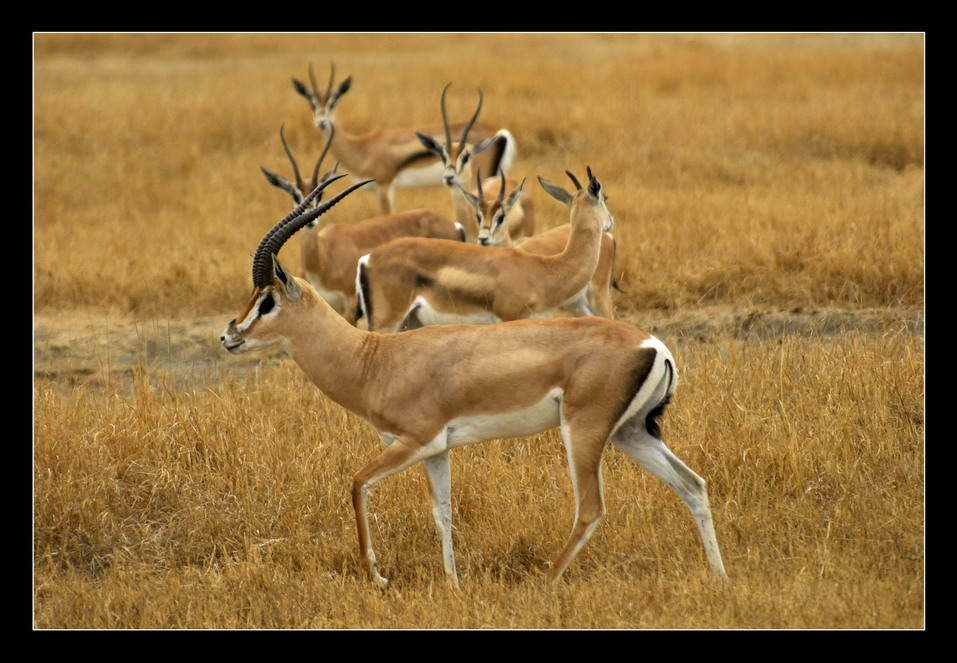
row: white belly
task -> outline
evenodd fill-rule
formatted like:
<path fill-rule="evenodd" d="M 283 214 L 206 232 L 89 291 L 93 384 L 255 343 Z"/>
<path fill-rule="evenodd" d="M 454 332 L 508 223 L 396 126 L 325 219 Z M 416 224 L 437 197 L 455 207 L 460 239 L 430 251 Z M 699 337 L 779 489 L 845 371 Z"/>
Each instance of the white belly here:
<path fill-rule="evenodd" d="M 436 187 L 442 185 L 442 180 L 445 170 L 444 166 L 438 159 L 434 164 L 420 168 L 408 168 L 399 173 L 394 182 L 394 186 L 402 188 L 421 187 Z"/>
<path fill-rule="evenodd" d="M 441 312 L 434 309 L 425 298 L 420 296 L 415 301 L 410 310 L 423 326 L 458 324 L 490 324 L 502 322 L 500 318 L 488 310 L 466 315 Z"/>
<path fill-rule="evenodd" d="M 530 435 L 545 431 L 558 426 L 560 422 L 560 409 L 563 393 L 560 388 L 554 388 L 540 401 L 532 406 L 494 414 L 473 415 L 454 419 L 446 424 L 448 448 L 489 440 Z"/>

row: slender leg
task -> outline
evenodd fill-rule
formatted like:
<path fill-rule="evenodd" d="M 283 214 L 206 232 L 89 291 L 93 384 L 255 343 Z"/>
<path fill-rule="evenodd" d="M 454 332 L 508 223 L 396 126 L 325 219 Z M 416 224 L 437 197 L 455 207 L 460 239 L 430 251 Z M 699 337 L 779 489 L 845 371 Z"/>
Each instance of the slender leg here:
<path fill-rule="evenodd" d="M 451 479 L 449 452 L 445 451 L 434 456 L 424 459 L 422 463 L 428 479 L 432 504 L 432 512 L 435 523 L 436 531 L 441 541 L 444 571 L 452 584 L 457 590 L 459 586 L 455 564 L 452 540 Z"/>
<path fill-rule="evenodd" d="M 378 188 L 378 195 L 380 208 L 382 215 L 392 213 L 394 209 L 394 187 L 391 182 L 387 185 L 381 183 Z"/>
<path fill-rule="evenodd" d="M 555 584 L 590 537 L 605 513 L 603 498 L 601 474 L 601 456 L 608 431 L 592 431 L 583 426 L 578 428 L 562 419 L 561 431 L 567 455 L 576 505 L 575 520 L 566 545 L 549 572 L 549 581 Z"/>
<path fill-rule="evenodd" d="M 693 515 L 701 537 L 712 572 L 723 579 L 727 577 L 718 546 L 708 499 L 706 482 L 689 468 L 669 450 L 663 441 L 649 434 L 642 426 L 623 426 L 612 438 L 613 443 L 634 461 L 668 485 L 685 503 Z"/>
<path fill-rule="evenodd" d="M 435 453 L 435 448 L 431 445 L 423 445 L 406 438 L 397 438 L 393 443 L 370 463 L 364 467 L 354 476 L 352 492 L 353 503 L 356 515 L 360 554 L 370 578 L 381 587 L 385 587 L 389 581 L 378 573 L 370 533 L 367 506 L 367 490 L 376 482 L 384 478 L 397 473 Z"/>

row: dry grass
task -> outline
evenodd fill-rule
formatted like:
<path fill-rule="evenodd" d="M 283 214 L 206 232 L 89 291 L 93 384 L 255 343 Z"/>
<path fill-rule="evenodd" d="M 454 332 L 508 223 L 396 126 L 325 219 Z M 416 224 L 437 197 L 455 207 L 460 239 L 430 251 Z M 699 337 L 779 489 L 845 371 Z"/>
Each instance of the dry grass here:
<path fill-rule="evenodd" d="M 707 480 L 731 584 L 712 583 L 691 518 L 673 494 L 614 450 L 604 459 L 608 516 L 556 589 L 544 586 L 544 571 L 562 544 L 573 514 L 566 464 L 556 433 L 465 448 L 452 455 L 455 538 L 462 592 L 446 588 L 422 473 L 411 471 L 377 486 L 370 503 L 380 565 L 395 587 L 379 593 L 360 574 L 348 486 L 352 474 L 376 452 L 372 430 L 318 394 L 290 362 L 270 359 L 251 371 L 229 361 L 186 379 L 135 358 L 131 381 L 118 378 L 106 358 L 98 381 L 72 386 L 39 370 L 34 385 L 34 624 L 39 628 L 922 628 L 924 622 L 923 335 L 893 324 L 881 333 L 789 334 L 774 338 L 671 332 L 683 381 L 663 427 L 671 448 Z M 618 224 L 619 316 L 653 326 L 663 317 L 718 306 L 733 310 L 916 309 L 923 308 L 923 38 L 919 35 L 286 35 L 38 35 L 35 41 L 35 308 L 37 315 L 107 315 L 136 320 L 235 315 L 249 294 L 249 256 L 265 230 L 289 210 L 289 198 L 266 184 L 257 168 L 287 169 L 277 133 L 280 123 L 302 163 L 315 158 L 321 147 L 304 103 L 288 83 L 313 61 L 322 79 L 329 59 L 355 81 L 339 112 L 351 131 L 436 121 L 441 86 L 452 80 L 450 107 L 470 112 L 476 86 L 485 90 L 484 119 L 502 121 L 520 142 L 515 174 L 561 181 L 563 170 L 592 166 L 605 187 Z M 451 207 L 446 190 L 399 190 L 399 207 Z M 335 209 L 339 221 L 375 214 L 374 198 L 357 194 Z M 564 208 L 538 193 L 544 228 L 563 223 Z M 299 255 L 290 250 L 283 261 L 296 269 Z"/>

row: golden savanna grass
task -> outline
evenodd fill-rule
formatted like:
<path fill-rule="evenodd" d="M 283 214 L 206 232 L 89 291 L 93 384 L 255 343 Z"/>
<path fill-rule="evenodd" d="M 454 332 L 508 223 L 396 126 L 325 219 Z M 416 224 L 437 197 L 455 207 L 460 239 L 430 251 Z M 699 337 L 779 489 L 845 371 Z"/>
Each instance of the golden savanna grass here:
<path fill-rule="evenodd" d="M 35 301 L 33 621 L 40 628 L 920 628 L 924 627 L 923 354 L 924 40 L 916 35 L 60 35 L 34 37 L 34 293 Z M 121 322 L 230 320 L 244 305 L 250 289 L 250 256 L 265 231 L 290 209 L 290 198 L 267 184 L 258 170 L 290 171 L 278 137 L 280 124 L 306 172 L 323 147 L 304 101 L 291 89 L 290 76 L 306 80 L 309 61 L 324 85 L 330 59 L 354 84 L 340 103 L 340 121 L 353 132 L 438 121 L 440 89 L 451 80 L 449 110 L 464 117 L 484 90 L 483 118 L 507 126 L 520 144 L 513 175 L 528 176 L 543 229 L 567 222 L 567 210 L 540 191 L 535 176 L 567 184 L 563 171 L 592 168 L 603 184 L 617 223 L 617 316 L 658 331 L 676 354 L 682 381 L 662 425 L 670 447 L 707 481 L 730 583 L 712 581 L 691 516 L 673 493 L 612 448 L 603 460 L 607 516 L 556 588 L 545 585 L 545 570 L 564 542 L 574 510 L 561 441 L 556 432 L 462 448 L 452 455 L 455 544 L 462 589 L 456 593 L 445 585 L 423 474 L 414 469 L 377 485 L 370 501 L 378 560 L 393 587 L 380 593 L 361 574 L 349 489 L 352 474 L 378 452 L 372 429 L 316 392 L 292 362 L 269 353 L 259 364 L 222 358 L 208 334 L 213 360 L 198 367 L 175 365 L 175 335 L 146 353 L 143 339 L 116 342 L 78 377 L 69 371 L 75 347 L 45 345 L 52 320 L 76 319 L 77 325 Z M 880 310 L 881 327 L 790 327 L 773 334 L 749 324 L 767 314 L 854 317 Z M 451 210 L 447 190 L 398 190 L 398 206 Z M 328 214 L 344 223 L 377 213 L 374 197 L 358 192 Z M 292 246 L 281 257 L 295 271 L 299 254 Z"/>

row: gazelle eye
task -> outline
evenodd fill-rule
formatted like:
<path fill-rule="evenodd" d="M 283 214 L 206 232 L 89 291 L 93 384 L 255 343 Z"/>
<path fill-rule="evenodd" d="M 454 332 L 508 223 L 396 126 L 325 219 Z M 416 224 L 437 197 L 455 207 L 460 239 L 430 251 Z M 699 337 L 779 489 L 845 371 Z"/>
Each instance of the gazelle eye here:
<path fill-rule="evenodd" d="M 265 298 L 260 305 L 258 312 L 261 317 L 267 314 L 273 309 L 275 304 L 272 296 L 268 296 L 270 297 Z"/>

